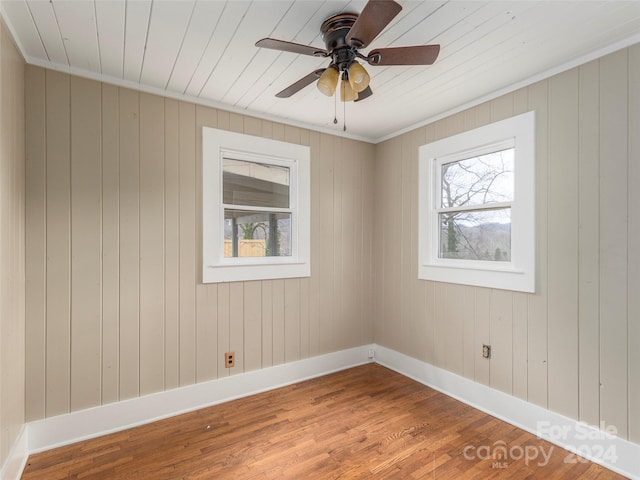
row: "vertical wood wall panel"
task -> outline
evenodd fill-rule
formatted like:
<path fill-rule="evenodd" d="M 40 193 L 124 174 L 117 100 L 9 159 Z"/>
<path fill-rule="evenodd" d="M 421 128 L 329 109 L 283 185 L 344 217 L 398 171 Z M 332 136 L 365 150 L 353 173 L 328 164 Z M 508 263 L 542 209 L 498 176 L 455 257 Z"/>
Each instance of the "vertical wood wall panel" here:
<path fill-rule="evenodd" d="M 310 283 L 310 278 L 302 278 L 300 281 L 300 352 L 300 358 L 308 358 L 311 356 L 310 349 Z"/>
<path fill-rule="evenodd" d="M 217 367 L 217 378 L 221 378 L 229 375 L 229 369 L 226 368 L 224 360 L 224 354 L 230 351 L 231 347 L 230 342 L 230 319 L 231 315 L 230 306 L 230 283 L 222 283 L 217 285 L 211 284 L 205 286 L 203 290 L 209 295 L 209 305 L 212 303 L 211 295 L 216 295 L 216 301 L 215 306 L 217 315 L 213 317 L 217 322 L 217 329 L 216 333 L 217 341 L 217 352 L 206 345 L 202 345 L 202 349 L 211 351 L 211 355 L 207 358 L 215 370 Z M 216 358 L 215 353 L 220 354 L 220 361 Z M 210 368 L 208 364 L 203 367 L 208 370 Z"/>
<path fill-rule="evenodd" d="M 46 160 L 45 71 L 39 68 L 27 67 L 25 73 L 25 88 L 30 94 L 25 97 L 26 123 L 26 216 L 25 273 L 26 277 L 25 334 L 29 341 L 26 347 L 26 361 L 25 365 L 26 375 L 26 421 L 45 417 L 46 359 L 46 280 Z"/>
<path fill-rule="evenodd" d="M 119 242 L 120 252 L 120 286 L 119 363 L 119 399 L 121 400 L 138 396 L 139 392 L 139 274 L 139 254 L 139 179 L 140 175 L 139 142 L 139 93 L 120 88 L 119 128 L 120 148 L 119 162 L 120 182 L 119 186 L 120 198 L 119 224 L 120 232 Z"/>
<path fill-rule="evenodd" d="M 71 82 L 71 193 L 71 244 L 73 250 L 71 262 L 71 398 L 70 407 L 73 412 L 101 403 L 101 283 L 102 279 L 101 264 L 102 243 L 101 238 L 101 188 L 102 184 L 101 145 L 101 93 L 100 84 L 89 80 L 72 77 Z"/>
<path fill-rule="evenodd" d="M 4 23 L 0 21 L 0 376 L 2 380 L 0 386 L 0 465 L 5 465 L 23 431 L 25 420 L 25 381 L 27 377 L 25 357 L 25 332 L 26 328 L 25 307 L 25 239 L 26 227 L 25 182 L 26 167 L 25 155 L 25 68 L 24 61 Z M 36 162 L 28 168 L 37 170 L 37 183 L 30 185 L 30 189 L 36 188 L 37 215 L 29 219 L 33 227 L 37 223 L 41 234 L 44 228 L 43 189 L 42 154 L 44 145 L 42 141 L 44 109 L 38 115 L 37 148 L 28 153 L 36 153 Z M 36 330 L 39 344 L 43 344 L 42 319 L 41 314 L 44 300 L 41 294 L 32 299 L 37 300 L 34 310 L 30 311 L 32 324 L 30 331 Z M 42 244 L 38 244 L 35 259 L 41 263 L 36 272 L 40 284 L 44 283 Z M 30 110 L 44 102 L 42 81 L 38 80 L 35 103 L 26 104 L 26 109 Z M 42 368 L 42 355 L 36 357 L 35 368 Z M 38 390 L 42 391 L 42 375 L 36 375 Z M 39 400 L 37 407 L 42 410 L 43 403 Z"/>
<path fill-rule="evenodd" d="M 118 129 L 119 109 L 119 96 L 118 87 L 102 84 L 102 260 L 102 387 L 101 403 L 109 403 L 117 401 L 119 396 L 119 340 L 119 184 L 119 133 Z"/>
<path fill-rule="evenodd" d="M 218 366 L 223 366 L 223 361 L 218 361 L 219 355 L 224 355 L 228 347 L 228 329 L 219 330 L 218 319 L 218 293 L 217 285 L 201 285 L 201 268 L 202 232 L 201 228 L 202 208 L 201 204 L 202 192 L 202 128 L 205 126 L 217 128 L 220 116 L 217 110 L 200 106 L 195 106 L 195 189 L 195 215 L 196 261 L 195 294 L 196 300 L 195 337 L 195 359 L 196 363 L 195 374 L 196 383 L 217 378 L 219 374 Z M 223 370 L 222 374 L 226 374 L 226 370 Z M 226 337 L 222 338 L 226 332 Z"/>
<path fill-rule="evenodd" d="M 374 310 L 374 299 L 378 296 L 374 294 L 374 243 L 377 235 L 373 232 L 374 219 L 377 215 L 374 209 L 375 192 L 374 187 L 374 171 L 370 166 L 375 158 L 373 145 L 368 147 L 360 152 L 361 160 L 361 169 L 360 174 L 363 186 L 362 192 L 362 225 L 360 234 L 362 241 L 362 265 L 360 275 L 361 286 L 363 295 L 360 303 L 362 328 L 366 344 L 374 341 L 374 334 L 373 323 L 375 319 Z M 310 298 L 316 298 L 315 294 Z"/>
<path fill-rule="evenodd" d="M 469 288 L 465 288 L 463 292 L 463 355 L 463 376 L 468 378 L 475 379 L 475 362 L 477 357 L 477 353 L 481 347 L 476 345 L 475 332 L 475 289 Z"/>
<path fill-rule="evenodd" d="M 395 231 L 399 233 L 395 246 L 396 254 L 401 258 L 409 261 L 398 261 L 400 280 L 397 293 L 399 301 L 398 332 L 402 338 L 405 332 L 415 331 L 412 319 L 415 309 L 411 301 L 411 285 L 414 280 L 411 275 L 411 237 L 410 233 L 412 220 L 411 215 L 411 194 L 413 178 L 411 178 L 412 160 L 411 135 L 403 135 L 400 139 L 400 155 L 398 159 L 401 163 L 401 168 L 399 168 L 397 198 L 400 205 L 397 211 L 398 223 Z M 411 355 L 416 356 L 413 343 L 409 338 L 404 346 Z"/>
<path fill-rule="evenodd" d="M 269 280 L 261 281 L 262 291 L 261 308 L 262 320 L 261 324 L 262 334 L 262 343 L 261 347 L 262 357 L 262 367 L 265 368 L 273 365 L 273 288 L 273 282 Z"/>
<path fill-rule="evenodd" d="M 336 213 L 340 218 L 339 230 L 342 234 L 335 240 L 339 259 L 336 265 L 336 271 L 340 272 L 339 290 L 340 306 L 340 317 L 354 318 L 355 322 L 341 323 L 336 331 L 337 335 L 336 349 L 343 349 L 351 346 L 351 340 L 354 336 L 358 326 L 357 315 L 353 308 L 356 292 L 353 279 L 355 256 L 356 251 L 354 247 L 354 235 L 353 231 L 356 227 L 358 220 L 354 213 L 355 206 L 354 199 L 357 189 L 355 182 L 356 178 L 353 172 L 358 161 L 351 141 L 344 139 L 343 150 L 348 158 L 340 164 L 340 170 L 336 170 L 335 177 L 341 179 L 340 189 L 340 205 L 334 205 Z"/>
<path fill-rule="evenodd" d="M 578 417 L 578 219 L 578 184 L 577 179 L 578 157 L 578 86 L 578 70 L 574 69 L 549 80 L 549 177 L 548 189 L 549 212 L 548 223 L 549 227 L 548 272 L 548 299 L 549 303 L 548 332 L 548 390 L 549 408 L 572 418 Z"/>
<path fill-rule="evenodd" d="M 235 356 L 235 367 L 229 370 L 229 374 L 240 373 L 244 370 L 244 323 L 243 319 L 244 315 L 244 296 L 243 283 L 239 282 L 230 283 L 229 300 L 229 347 L 228 351 L 234 352 Z"/>
<path fill-rule="evenodd" d="M 464 298 L 465 286 L 453 284 L 447 284 L 445 293 L 446 297 L 445 303 L 446 309 L 446 315 L 441 319 L 446 320 L 443 326 L 445 330 L 444 340 L 445 354 L 445 368 L 457 374 L 462 375 L 464 371 L 464 304 L 462 300 Z"/>
<path fill-rule="evenodd" d="M 491 353 L 490 386 L 507 393 L 512 393 L 513 385 L 513 292 L 502 290 L 492 290 L 490 304 L 490 335 Z"/>
<path fill-rule="evenodd" d="M 320 139 L 318 163 L 319 167 L 318 190 L 320 199 L 318 215 L 319 223 L 318 240 L 319 244 L 318 253 L 322 261 L 312 264 L 312 269 L 315 266 L 319 281 L 319 303 L 318 307 L 320 324 L 325 326 L 329 325 L 329 328 L 320 328 L 318 339 L 318 353 L 322 354 L 331 351 L 333 344 L 334 308 L 333 290 L 334 286 L 331 280 L 334 276 L 334 254 L 333 245 L 334 237 L 333 204 L 334 200 L 333 195 L 334 188 L 333 177 L 334 138 L 322 133 Z M 275 303 L 274 305 L 274 330 L 275 326 Z M 275 349 L 274 351 L 274 364 L 275 362 Z"/>
<path fill-rule="evenodd" d="M 579 420 L 598 426 L 600 417 L 599 406 L 600 385 L 599 378 L 599 243 L 599 193 L 599 63 L 596 61 L 580 67 L 580 116 L 579 120 L 580 162 L 578 166 L 579 196 L 579 241 L 578 245 L 579 261 L 579 301 L 578 305 L 579 323 Z"/>
<path fill-rule="evenodd" d="M 521 292 L 517 292 L 513 294 L 513 314 L 512 337 L 512 356 L 513 360 L 512 377 L 513 395 L 524 400 L 528 399 L 528 347 L 527 343 L 528 321 L 528 302 L 529 296 Z"/>
<path fill-rule="evenodd" d="M 474 380 L 485 385 L 490 385 L 491 375 L 491 361 L 483 358 L 481 354 L 483 345 L 491 345 L 491 291 L 486 288 L 482 288 L 476 287 L 475 289 L 475 305 L 476 307 L 474 329 L 476 341 L 475 342 L 475 351 L 480 353 L 476 353 L 475 358 L 475 363 Z M 438 342 L 437 338 L 433 341 Z"/>
<path fill-rule="evenodd" d="M 332 327 L 333 334 L 330 348 L 337 350 L 344 348 L 344 341 L 345 337 L 344 324 L 338 321 L 342 314 L 344 306 L 344 279 L 342 273 L 344 230 L 342 223 L 343 213 L 343 194 L 342 190 L 345 182 L 344 173 L 345 165 L 346 161 L 333 162 L 332 174 L 333 197 L 331 219 L 335 219 L 332 238 L 329 240 L 333 251 L 333 262 L 332 269 L 335 280 L 332 285 L 331 294 L 331 300 L 333 304 Z M 350 156 L 345 146 L 348 142 L 342 138 L 334 138 L 334 159 L 338 152 L 345 152 L 345 156 Z"/>
<path fill-rule="evenodd" d="M 409 183 L 410 195 L 409 199 L 411 214 L 409 218 L 410 244 L 410 263 L 409 267 L 410 289 L 410 300 L 413 307 L 410 314 L 412 329 L 417 334 L 412 337 L 411 355 L 424 360 L 424 339 L 427 335 L 426 324 L 423 320 L 426 314 L 424 298 L 424 282 L 418 279 L 418 227 L 419 223 L 418 212 L 418 204 L 419 190 L 417 182 L 413 181 Z M 411 134 L 409 143 L 410 153 L 410 179 L 418 178 L 419 166 L 418 147 L 425 143 L 425 129 L 419 129 Z"/>
<path fill-rule="evenodd" d="M 177 101 L 166 100 L 164 112 L 164 171 L 165 175 L 164 194 L 165 201 L 164 216 L 164 242 L 165 246 L 164 259 L 165 270 L 164 275 L 164 312 L 165 318 L 164 341 L 164 389 L 170 389 L 179 386 L 180 333 L 179 302 L 180 269 L 179 240 L 180 231 L 179 206 L 179 188 L 180 156 L 179 105 Z"/>
<path fill-rule="evenodd" d="M 309 280 L 309 288 L 310 292 L 309 301 L 309 356 L 317 355 L 320 351 L 320 333 L 321 329 L 320 322 L 320 262 L 313 260 L 320 258 L 320 252 L 321 244 L 319 232 L 321 231 L 320 224 L 321 208 L 320 197 L 320 177 L 322 157 L 320 155 L 320 141 L 321 135 L 317 132 L 310 132 L 309 143 L 311 149 L 310 168 L 311 172 L 310 199 L 311 223 L 310 225 L 312 234 L 310 239 L 311 257 L 312 261 L 311 266 L 311 276 Z"/>
<path fill-rule="evenodd" d="M 164 168 L 164 102 L 162 98 L 147 94 L 140 94 L 140 224 L 140 394 L 142 395 L 164 390 L 165 339 L 164 280 L 165 247 L 164 240 L 165 175 Z"/>
<path fill-rule="evenodd" d="M 70 194 L 70 151 L 71 147 L 70 116 L 70 76 L 47 70 L 46 77 L 46 117 L 47 133 L 46 138 L 47 160 L 47 263 L 46 267 L 47 277 L 46 291 L 47 305 L 47 322 L 46 408 L 46 416 L 66 413 L 70 411 L 70 349 L 71 345 L 70 278 L 71 261 L 70 242 L 71 203 Z"/>
<path fill-rule="evenodd" d="M 182 102 L 179 105 L 179 223 L 179 337 L 179 377 L 181 386 L 195 383 L 196 373 L 196 350 L 194 346 L 196 342 L 196 313 L 195 309 L 196 293 L 196 284 L 199 280 L 197 264 L 199 244 L 196 237 L 196 128 L 195 105 Z"/>
<path fill-rule="evenodd" d="M 358 142 L 349 141 L 351 161 L 347 163 L 348 167 L 345 175 L 348 180 L 344 193 L 348 201 L 348 207 L 345 211 L 342 222 L 348 232 L 348 241 L 344 246 L 343 256 L 345 262 L 342 268 L 345 279 L 349 289 L 345 297 L 347 307 L 343 315 L 354 319 L 354 323 L 348 323 L 349 339 L 347 347 L 357 346 L 365 336 L 362 323 L 363 310 L 359 307 L 363 305 L 362 294 L 363 283 L 360 277 L 363 270 L 361 234 L 364 228 L 362 210 L 362 202 L 363 196 L 361 167 L 362 157 L 358 150 Z"/>
<path fill-rule="evenodd" d="M 285 362 L 285 280 L 278 279 L 272 281 L 272 328 L 271 332 L 272 346 L 272 357 L 273 365 L 278 365 Z"/>
<path fill-rule="evenodd" d="M 243 326 L 244 330 L 244 343 L 243 347 L 244 353 L 244 371 L 259 370 L 262 366 L 262 314 L 261 310 L 262 296 L 262 282 L 258 281 L 244 282 L 244 293 L 243 297 L 244 303 L 244 322 Z"/>
<path fill-rule="evenodd" d="M 301 305 L 300 282 L 300 278 L 293 278 L 284 280 L 285 301 L 284 304 L 284 344 L 285 348 L 284 357 L 284 362 L 289 362 L 299 360 L 301 355 L 300 318 Z"/>
<path fill-rule="evenodd" d="M 637 368 L 640 363 L 640 305 L 640 296 L 636 293 L 640 291 L 640 251 L 637 247 L 640 243 L 640 191 L 637 187 L 640 183 L 640 135 L 632 133 L 640 131 L 640 45 L 629 48 L 629 123 L 628 127 L 629 137 L 628 200 L 629 209 L 628 214 L 628 263 L 630 267 L 628 273 L 628 354 L 629 394 L 628 398 L 629 412 L 629 440 L 640 444 L 640 409 L 631 407 L 640 404 L 640 378 Z"/>
<path fill-rule="evenodd" d="M 401 250 L 401 240 L 403 232 L 401 231 L 402 219 L 402 166 L 401 159 L 402 137 L 390 140 L 395 152 L 397 152 L 396 162 L 400 162 L 400 168 L 393 164 L 388 167 L 386 179 L 389 184 L 391 196 L 387 198 L 385 210 L 384 222 L 380 229 L 384 230 L 386 242 L 384 246 L 386 252 L 385 259 L 385 270 L 387 274 L 387 280 L 394 278 L 395 282 L 385 282 L 383 287 L 386 294 L 385 303 L 385 312 L 393 321 L 387 330 L 393 348 L 400 349 L 403 345 L 403 335 L 407 334 L 403 329 L 403 319 L 401 315 L 402 307 L 397 303 L 401 296 L 402 289 L 401 268 L 402 263 Z M 444 360 L 444 353 L 439 357 L 443 365 Z M 440 298 L 436 294 L 436 299 Z"/>
<path fill-rule="evenodd" d="M 198 285 L 196 288 L 196 306 L 195 311 L 197 318 L 197 334 L 195 340 L 196 361 L 195 370 L 195 378 L 196 382 L 200 382 L 214 379 L 218 377 L 217 363 L 218 341 L 218 331 L 217 288 L 209 288 L 205 285 Z M 222 352 L 226 351 L 226 345 L 224 345 Z"/>
<path fill-rule="evenodd" d="M 375 153 L 375 169 L 373 183 L 373 189 L 376 193 L 373 197 L 373 201 L 374 211 L 378 213 L 373 218 L 373 231 L 377 233 L 373 237 L 373 251 L 377 252 L 377 256 L 374 260 L 375 266 L 373 269 L 373 291 L 377 293 L 373 298 L 374 312 L 376 312 L 373 317 L 373 337 L 388 340 L 385 330 L 389 324 L 388 318 L 384 311 L 385 257 L 386 259 L 386 250 L 384 247 L 385 235 L 384 222 L 386 218 L 386 214 L 385 207 L 388 194 L 385 188 L 387 184 L 383 171 L 390 162 L 384 160 L 389 158 L 390 152 L 390 142 L 385 142 L 377 146 Z"/>
<path fill-rule="evenodd" d="M 601 420 L 616 428 L 619 435 L 625 438 L 628 434 L 628 423 L 627 318 L 627 297 L 628 263 L 628 229 L 627 225 L 628 203 L 627 181 L 628 169 L 628 52 L 623 50 L 600 60 L 600 166 L 600 338 L 600 404 Z"/>
<path fill-rule="evenodd" d="M 434 350 L 434 365 L 445 368 L 446 364 L 447 351 L 447 347 L 446 343 L 447 339 L 448 317 L 447 306 L 447 284 L 436 281 L 434 289 L 434 335 L 435 339 Z"/>
<path fill-rule="evenodd" d="M 548 123 L 548 81 L 543 81 L 529 87 L 529 104 L 531 109 L 535 111 L 536 121 L 536 167 L 535 171 L 536 183 L 536 292 L 530 296 L 528 304 L 528 400 L 533 403 L 546 408 L 548 404 L 548 347 L 548 288 L 547 284 L 548 272 L 548 228 L 547 215 L 549 207 L 548 202 L 548 176 L 549 168 L 548 145 L 549 128 Z"/>
<path fill-rule="evenodd" d="M 423 341 L 425 351 L 424 356 L 425 361 L 434 364 L 435 360 L 435 291 L 435 287 L 436 283 L 428 280 L 425 284 L 425 297 L 424 301 L 425 305 L 425 317 L 424 321 L 425 325 L 424 329 L 426 336 Z"/>

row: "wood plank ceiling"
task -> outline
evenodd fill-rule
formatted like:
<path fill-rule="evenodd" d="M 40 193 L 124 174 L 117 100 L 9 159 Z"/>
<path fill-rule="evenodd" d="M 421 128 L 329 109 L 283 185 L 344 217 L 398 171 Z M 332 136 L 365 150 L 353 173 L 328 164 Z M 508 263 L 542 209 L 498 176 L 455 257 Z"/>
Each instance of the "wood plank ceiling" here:
<path fill-rule="evenodd" d="M 373 142 L 541 75 L 640 41 L 640 0 L 622 1 L 577 0 L 565 1 L 398 0 L 404 9 L 365 51 L 381 47 L 439 43 L 443 47 L 435 65 L 427 67 L 368 67 L 374 95 L 361 103 L 337 104 L 338 125 L 333 125 L 335 102 L 311 85 L 289 99 L 278 99 L 273 95 L 311 71 L 326 66 L 329 60 L 256 48 L 253 43 L 265 36 L 323 47 L 319 29 L 323 20 L 339 12 L 360 12 L 367 1 L 279 0 L 0 0 L 0 10 L 28 62 L 157 93 L 171 95 L 240 112 L 341 133 L 346 109 L 347 134 Z"/>

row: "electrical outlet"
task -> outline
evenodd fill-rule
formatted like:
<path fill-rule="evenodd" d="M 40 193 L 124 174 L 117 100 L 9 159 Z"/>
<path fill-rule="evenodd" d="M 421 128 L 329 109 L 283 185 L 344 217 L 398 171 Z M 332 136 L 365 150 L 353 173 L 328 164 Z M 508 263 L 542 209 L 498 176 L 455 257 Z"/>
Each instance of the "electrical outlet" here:
<path fill-rule="evenodd" d="M 483 358 L 490 359 L 491 357 L 491 346 L 489 345 L 483 345 L 482 350 L 482 354 Z"/>
<path fill-rule="evenodd" d="M 374 359 L 375 355 L 375 353 L 374 349 L 369 349 L 368 352 L 368 358 L 370 359 Z"/>
<path fill-rule="evenodd" d="M 225 368 L 231 368 L 235 366 L 235 353 L 233 352 L 226 352 L 225 355 Z"/>

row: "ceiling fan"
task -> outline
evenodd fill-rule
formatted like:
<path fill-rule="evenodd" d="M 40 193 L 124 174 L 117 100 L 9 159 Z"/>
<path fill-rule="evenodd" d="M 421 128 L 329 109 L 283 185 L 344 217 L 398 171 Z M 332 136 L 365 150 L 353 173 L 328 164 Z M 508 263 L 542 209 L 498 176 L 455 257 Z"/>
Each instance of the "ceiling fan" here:
<path fill-rule="evenodd" d="M 375 39 L 403 8 L 393 0 L 369 0 L 360 15 L 352 13 L 342 13 L 326 19 L 320 27 L 326 49 L 270 38 L 260 39 L 254 46 L 319 57 L 328 57 L 332 60 L 328 67 L 314 70 L 275 95 L 280 98 L 288 98 L 317 80 L 317 88 L 326 96 L 333 96 L 341 78 L 340 87 L 341 102 L 360 101 L 372 95 L 373 91 L 369 85 L 370 77 L 367 71 L 356 59 L 360 59 L 373 66 L 414 65 L 430 65 L 434 63 L 440 51 L 440 45 L 422 45 L 373 49 L 367 55 L 361 54 L 360 49 L 365 48 Z"/>

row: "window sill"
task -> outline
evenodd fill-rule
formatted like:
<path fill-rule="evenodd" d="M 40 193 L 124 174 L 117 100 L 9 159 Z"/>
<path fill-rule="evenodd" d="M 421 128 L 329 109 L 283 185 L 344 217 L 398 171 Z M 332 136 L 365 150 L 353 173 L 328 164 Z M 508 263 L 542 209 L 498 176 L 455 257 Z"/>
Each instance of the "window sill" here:
<path fill-rule="evenodd" d="M 306 277 L 310 277 L 310 266 L 309 262 L 298 261 L 300 262 L 274 263 L 263 263 L 241 264 L 236 263 L 224 265 L 210 265 L 205 267 L 203 271 L 203 283 L 217 283 L 277 279 Z"/>
<path fill-rule="evenodd" d="M 475 286 L 533 293 L 535 292 L 535 280 L 534 276 L 521 269 L 504 269 L 472 268 L 460 266 L 426 265 L 420 265 L 418 275 L 418 279 Z"/>

